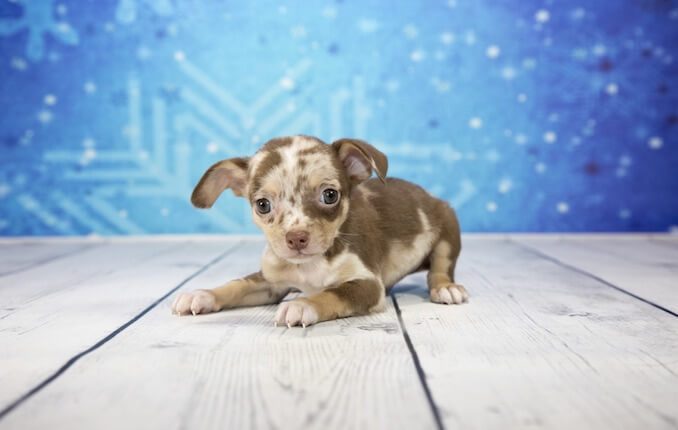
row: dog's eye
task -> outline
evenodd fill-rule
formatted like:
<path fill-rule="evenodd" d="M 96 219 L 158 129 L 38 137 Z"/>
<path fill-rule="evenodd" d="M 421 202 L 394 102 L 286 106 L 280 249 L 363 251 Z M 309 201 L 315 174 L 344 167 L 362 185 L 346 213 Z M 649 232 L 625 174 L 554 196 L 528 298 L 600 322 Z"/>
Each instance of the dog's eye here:
<path fill-rule="evenodd" d="M 271 205 L 269 200 L 267 199 L 262 198 L 255 201 L 257 212 L 261 214 L 266 214 L 270 212 L 271 210 Z"/>
<path fill-rule="evenodd" d="M 328 189 L 323 190 L 322 195 L 322 201 L 324 204 L 331 205 L 336 203 L 339 199 L 339 192 L 336 190 L 328 188 Z"/>

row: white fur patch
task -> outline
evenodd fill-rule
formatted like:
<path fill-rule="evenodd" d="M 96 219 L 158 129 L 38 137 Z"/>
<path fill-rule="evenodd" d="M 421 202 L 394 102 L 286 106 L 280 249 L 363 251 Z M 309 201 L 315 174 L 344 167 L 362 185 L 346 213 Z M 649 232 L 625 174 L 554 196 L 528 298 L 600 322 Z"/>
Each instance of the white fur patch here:
<path fill-rule="evenodd" d="M 357 255 L 344 251 L 329 261 L 322 255 L 312 257 L 297 264 L 289 263 L 280 259 L 268 248 L 262 261 L 262 270 L 265 277 L 273 282 L 296 288 L 308 295 L 320 292 L 327 288 L 332 287 L 351 280 L 360 279 L 375 279 L 376 277 L 363 263 Z"/>

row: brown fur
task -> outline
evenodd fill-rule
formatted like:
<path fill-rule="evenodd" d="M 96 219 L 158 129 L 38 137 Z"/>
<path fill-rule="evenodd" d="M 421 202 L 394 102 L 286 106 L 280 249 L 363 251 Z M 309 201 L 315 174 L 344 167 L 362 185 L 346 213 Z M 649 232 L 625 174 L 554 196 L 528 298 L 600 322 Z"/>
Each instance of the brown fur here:
<path fill-rule="evenodd" d="M 459 224 L 453 209 L 418 186 L 399 179 L 385 178 L 388 168 L 386 156 L 366 142 L 354 139 L 342 139 L 329 145 L 307 135 L 272 139 L 251 158 L 225 160 L 209 168 L 194 190 L 194 203 L 200 207 L 209 207 L 224 188 L 238 186 L 239 193 L 243 191 L 242 177 L 246 178 L 248 196 L 253 206 L 257 198 L 268 198 L 272 208 L 270 214 L 260 214 L 253 210 L 254 221 L 262 228 L 270 244 L 262 260 L 262 271 L 207 292 L 186 293 L 178 297 L 173 308 L 178 314 L 208 312 L 236 306 L 276 303 L 293 287 L 308 293 L 306 297 L 280 304 L 275 323 L 303 326 L 325 320 L 368 313 L 383 307 L 384 291 L 408 274 L 421 269 L 430 269 L 427 277 L 432 301 L 440 303 L 461 303 L 469 298 L 466 290 L 454 282 L 454 271 L 461 248 Z M 300 250 L 288 250 L 284 238 L 290 231 L 304 231 L 310 242 Z M 340 192 L 339 201 L 331 206 L 321 202 L 321 193 L 328 186 Z M 374 171 L 379 179 L 367 179 Z M 311 253 L 299 255 L 307 247 Z"/>

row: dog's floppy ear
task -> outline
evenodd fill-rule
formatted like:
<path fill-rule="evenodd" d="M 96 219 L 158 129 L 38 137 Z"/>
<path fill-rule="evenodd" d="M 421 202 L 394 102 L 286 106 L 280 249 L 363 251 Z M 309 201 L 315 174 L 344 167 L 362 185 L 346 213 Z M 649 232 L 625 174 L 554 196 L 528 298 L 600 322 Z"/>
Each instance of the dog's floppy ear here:
<path fill-rule="evenodd" d="M 193 192 L 191 198 L 193 205 L 199 208 L 210 208 L 225 189 L 230 188 L 236 196 L 243 196 L 246 188 L 248 161 L 249 163 L 249 158 L 232 158 L 218 162 L 210 167 L 203 175 Z"/>
<path fill-rule="evenodd" d="M 373 169 L 383 182 L 386 175 L 388 167 L 387 157 L 381 152 L 366 142 L 355 139 L 340 139 L 331 143 L 345 167 L 347 173 L 352 182 L 360 182 L 370 178 Z"/>

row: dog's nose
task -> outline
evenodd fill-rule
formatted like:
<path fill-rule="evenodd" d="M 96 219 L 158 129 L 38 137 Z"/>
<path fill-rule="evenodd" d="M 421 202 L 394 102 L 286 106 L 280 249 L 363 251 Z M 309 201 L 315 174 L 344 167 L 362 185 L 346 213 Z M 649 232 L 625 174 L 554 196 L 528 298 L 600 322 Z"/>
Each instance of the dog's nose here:
<path fill-rule="evenodd" d="M 309 240 L 309 233 L 305 231 L 291 231 L 286 234 L 286 240 L 288 248 L 295 250 L 301 250 L 307 247 Z"/>

